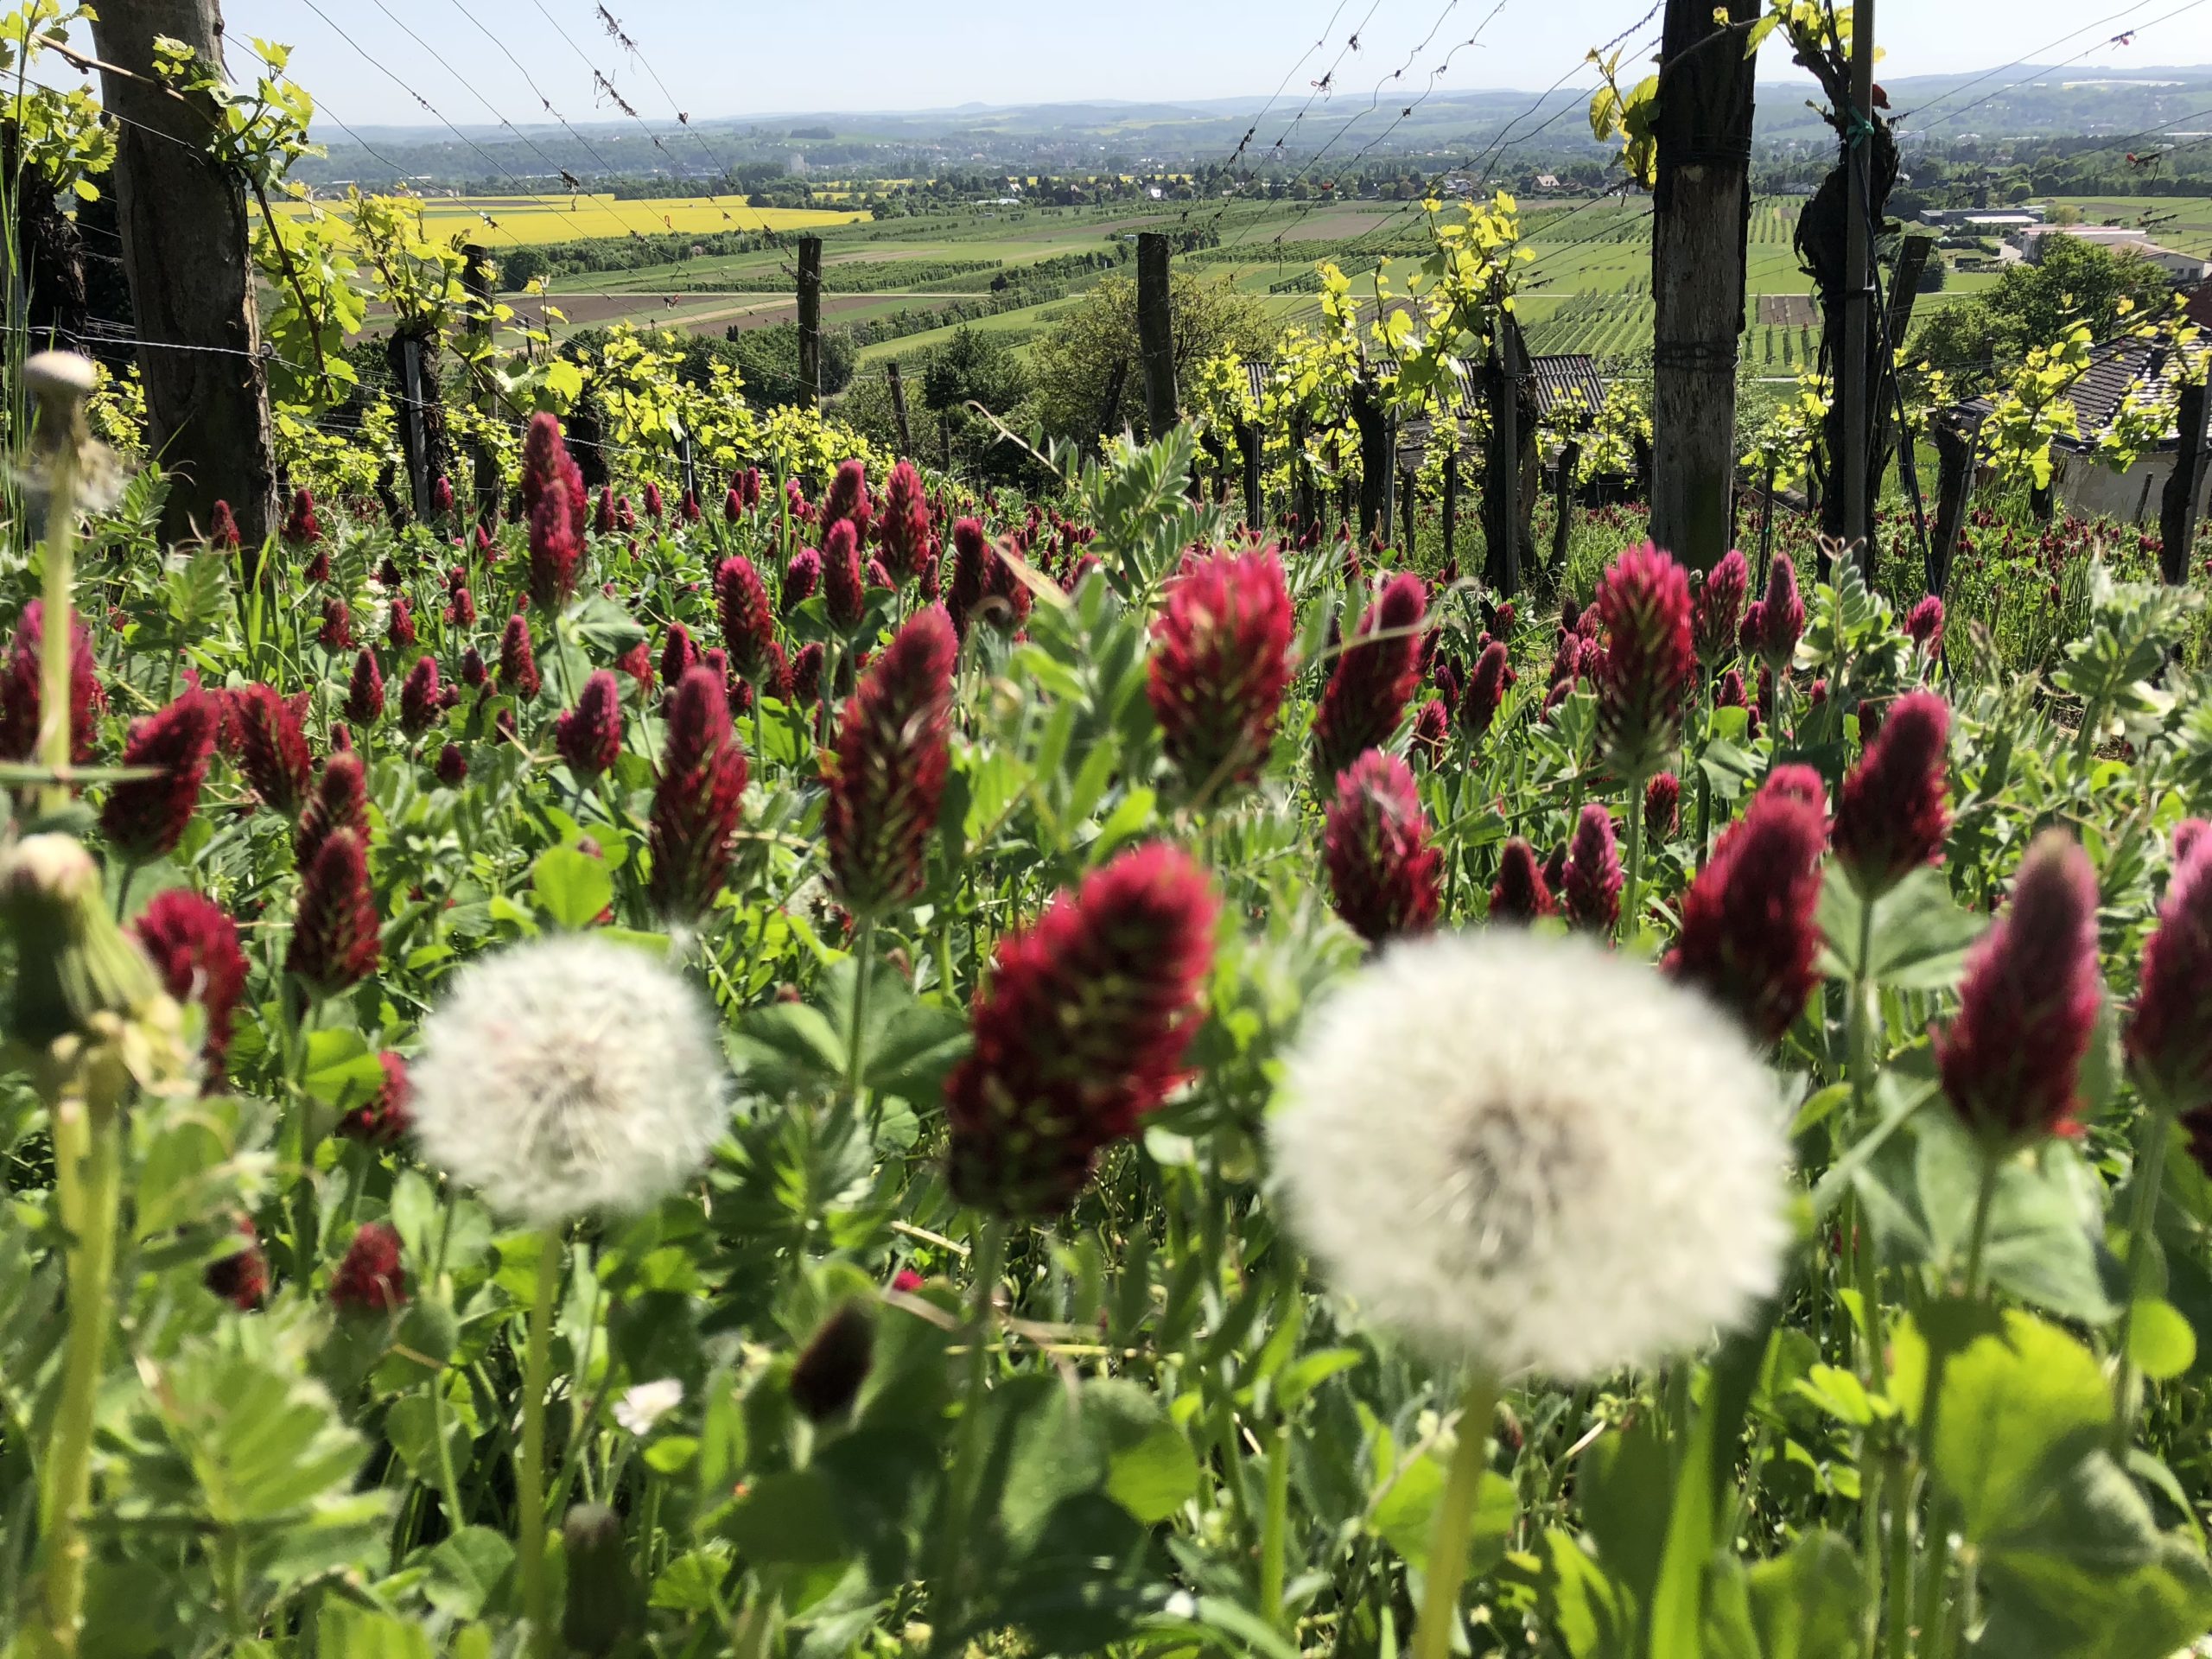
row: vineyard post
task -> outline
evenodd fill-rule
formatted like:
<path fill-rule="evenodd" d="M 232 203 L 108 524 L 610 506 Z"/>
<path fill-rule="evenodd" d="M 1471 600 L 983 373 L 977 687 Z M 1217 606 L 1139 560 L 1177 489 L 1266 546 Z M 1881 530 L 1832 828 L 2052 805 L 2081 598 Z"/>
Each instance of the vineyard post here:
<path fill-rule="evenodd" d="M 1842 488 L 1842 532 L 1845 541 L 1859 547 L 1863 569 L 1872 571 L 1870 470 L 1873 406 L 1871 355 L 1873 298 L 1871 232 L 1870 133 L 1861 130 L 1873 107 L 1874 0 L 1859 0 L 1853 12 L 1851 47 L 1851 130 L 1845 137 L 1847 196 L 1844 287 L 1844 359 L 1839 368 L 1844 453 L 1831 486 Z"/>
<path fill-rule="evenodd" d="M 217 500 L 229 503 L 245 546 L 258 546 L 275 526 L 278 504 L 273 440 L 248 243 L 245 188 L 208 152 L 207 138 L 219 117 L 206 95 L 179 93 L 162 84 L 155 67 L 155 41 L 164 37 L 182 42 L 212 67 L 221 61 L 222 25 L 217 0 L 109 0 L 92 25 L 102 69 L 102 104 L 118 124 L 115 183 L 123 258 L 140 339 L 177 349 L 141 349 L 148 453 L 160 456 L 172 476 L 161 524 L 165 542 L 205 531 Z"/>
<path fill-rule="evenodd" d="M 1556 576 L 1564 575 L 1571 536 L 1574 484 L 1581 452 L 1580 439 L 1571 435 L 1564 439 L 1557 461 L 1557 471 L 1555 479 L 1556 508 L 1550 567 Z"/>
<path fill-rule="evenodd" d="M 894 423 L 901 455 L 910 457 L 913 452 L 908 411 L 899 364 L 894 359 L 887 363 L 887 379 L 893 413 Z"/>
<path fill-rule="evenodd" d="M 464 245 L 461 282 L 473 303 L 472 316 L 484 319 L 484 326 L 477 336 L 489 346 L 493 295 L 491 262 L 487 251 L 480 244 Z M 503 486 L 499 461 L 487 440 L 479 435 L 473 446 L 473 491 L 476 515 L 480 522 L 496 514 Z M 475 399 L 478 412 L 488 419 L 496 415 L 495 395 L 487 384 L 480 388 Z"/>
<path fill-rule="evenodd" d="M 1401 467 L 1402 493 L 1401 513 L 1402 522 L 1400 527 L 1402 548 L 1409 561 L 1414 552 L 1416 493 L 1419 474 L 1415 469 Z"/>
<path fill-rule="evenodd" d="M 1139 235 L 1137 314 L 1138 330 L 1145 379 L 1148 435 L 1156 442 L 1176 425 L 1178 401 L 1173 340 L 1169 240 L 1164 233 L 1147 232 Z"/>
<path fill-rule="evenodd" d="M 810 408 L 819 409 L 822 396 L 821 312 L 823 245 L 820 238 L 810 237 L 799 240 L 797 282 L 799 378 Z"/>
<path fill-rule="evenodd" d="M 2160 519 L 2163 544 L 2160 560 L 2162 579 L 2169 584 L 2186 583 L 2205 468 L 2207 391 L 2203 380 L 2183 378 L 2177 414 L 2179 438 L 2174 468 L 2162 493 Z"/>
<path fill-rule="evenodd" d="M 1456 436 L 1446 459 L 1442 495 L 1442 564 L 1445 570 L 1456 572 L 1456 545 L 1459 505 L 1460 454 Z"/>
<path fill-rule="evenodd" d="M 398 341 L 405 408 L 402 430 L 413 512 L 418 522 L 429 524 L 432 517 L 429 432 L 426 422 L 421 339 L 411 334 L 403 334 Z"/>
<path fill-rule="evenodd" d="M 1668 0 L 1662 45 L 1652 244 L 1652 289 L 1655 302 L 1652 537 L 1693 569 L 1710 569 L 1731 546 L 1735 453 L 1736 372 L 1745 317 L 1756 63 L 1736 43 L 1733 33 L 1758 20 L 1762 0 L 1730 0 L 1721 22 L 1709 0 Z"/>
<path fill-rule="evenodd" d="M 1973 476 L 1974 440 L 1953 416 L 1940 412 L 1931 423 L 1931 430 L 1938 457 L 1938 504 L 1936 524 L 1928 552 L 1927 592 L 1940 597 L 1946 592 L 1950 566 L 1965 520 Z"/>
<path fill-rule="evenodd" d="M 1777 469 L 1776 462 L 1770 460 L 1765 467 L 1762 486 L 1759 530 L 1759 553 L 1756 580 L 1758 587 L 1763 590 L 1767 580 L 1771 549 L 1772 522 Z"/>
<path fill-rule="evenodd" d="M 678 435 L 677 448 L 682 487 L 685 497 L 695 504 L 698 502 L 698 479 L 694 441 L 688 430 Z"/>
<path fill-rule="evenodd" d="M 1257 423 L 1242 420 L 1236 424 L 1235 434 L 1242 461 L 1243 481 L 1247 525 L 1256 531 L 1262 526 L 1265 518 L 1262 468 L 1262 435 Z"/>
<path fill-rule="evenodd" d="M 1886 339 L 1894 345 L 1902 347 L 1909 336 L 1920 283 L 1936 241 L 1934 236 L 1908 236 L 1900 246 L 1891 274 L 1886 315 Z M 1873 414 L 1874 440 L 1870 459 L 1878 480 L 1885 474 L 1893 448 L 1897 451 L 1902 476 L 1914 467 L 1910 433 L 1902 431 L 1901 392 L 1894 371 L 1894 357 L 1880 376 L 1880 389 L 1890 395 L 1878 396 Z"/>
<path fill-rule="evenodd" d="M 1363 367 L 1351 391 L 1350 410 L 1357 435 L 1360 461 L 1357 512 L 1361 539 L 1372 537 L 1382 522 L 1389 498 L 1390 444 L 1389 423 L 1368 371 Z"/>

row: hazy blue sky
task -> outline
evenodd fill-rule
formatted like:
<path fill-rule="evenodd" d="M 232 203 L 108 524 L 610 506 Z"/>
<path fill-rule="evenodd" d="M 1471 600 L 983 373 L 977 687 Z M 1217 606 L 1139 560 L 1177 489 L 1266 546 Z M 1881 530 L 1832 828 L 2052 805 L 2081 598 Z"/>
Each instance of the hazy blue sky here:
<path fill-rule="evenodd" d="M 634 60 L 607 35 L 589 0 L 225 0 L 226 25 L 233 35 L 281 40 L 296 47 L 295 71 L 335 117 L 350 124 L 429 124 L 431 118 L 378 67 L 391 70 L 458 124 L 545 117 L 524 76 L 468 18 L 495 34 L 569 119 L 622 118 L 595 89 L 591 67 L 601 68 L 650 124 L 671 122 L 677 107 L 702 116 L 1114 99 L 1253 97 L 1255 113 L 1282 81 L 1301 99 L 1357 29 L 1361 43 L 1336 74 L 1335 108 L 1369 100 L 1378 80 L 1408 64 L 1402 84 L 1418 92 L 1450 57 L 1440 89 L 1548 87 L 1589 48 L 1637 23 L 1649 0 L 1116 0 L 1061 5 L 1047 0 L 608 0 L 639 51 Z M 2027 54 L 2054 65 L 2085 54 L 2065 73 L 2083 79 L 2106 68 L 2212 63 L 2212 3 L 2180 0 L 1885 0 L 1879 21 L 1886 76 L 1992 68 Z M 2117 29 L 2140 28 L 2133 45 L 2107 44 Z M 1768 73 L 1795 73 L 1777 56 Z"/>

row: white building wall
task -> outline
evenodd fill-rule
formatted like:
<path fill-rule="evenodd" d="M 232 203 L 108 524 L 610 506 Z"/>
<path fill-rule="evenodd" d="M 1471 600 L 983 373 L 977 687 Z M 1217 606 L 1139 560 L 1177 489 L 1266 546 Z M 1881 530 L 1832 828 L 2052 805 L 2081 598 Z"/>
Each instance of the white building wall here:
<path fill-rule="evenodd" d="M 2139 524 L 2157 524 L 2162 493 L 2173 468 L 2174 456 L 2169 453 L 2146 456 L 2124 474 L 2117 474 L 2082 454 L 2061 454 L 2056 483 L 2057 499 L 2066 511 L 2084 518 L 2105 517 Z M 2209 514 L 2208 499 L 2212 499 L 2212 466 L 2207 467 L 2196 507 L 2200 520 Z"/>

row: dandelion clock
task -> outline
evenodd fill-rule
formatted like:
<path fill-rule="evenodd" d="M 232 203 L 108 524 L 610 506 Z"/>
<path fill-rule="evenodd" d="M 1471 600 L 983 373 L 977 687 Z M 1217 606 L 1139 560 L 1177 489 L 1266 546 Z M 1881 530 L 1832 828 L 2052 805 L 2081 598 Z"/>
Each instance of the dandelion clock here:
<path fill-rule="evenodd" d="M 1500 1380 L 1529 1373 L 1569 1384 L 1701 1346 L 1775 1291 L 1787 1237 L 1784 1133 L 1771 1076 L 1726 1016 L 1699 995 L 1592 943 L 1501 930 L 1399 943 L 1315 1012 L 1289 1060 L 1270 1135 L 1278 1190 L 1294 1228 L 1330 1283 L 1367 1318 L 1440 1359 L 1465 1361 L 1472 1377 L 1433 1561 L 1464 1561 L 1466 1526 Z M 1443 1655 L 1457 1606 L 1459 1573 L 1433 1573 L 1416 1651 Z"/>
<path fill-rule="evenodd" d="M 713 1016 L 697 991 L 652 956 L 603 939 L 583 936 L 553 938 L 503 951 L 471 964 L 456 976 L 448 999 L 423 1025 L 421 1053 L 412 1068 L 416 1138 L 429 1160 L 477 1191 L 498 1213 L 542 1230 L 524 1351 L 522 1440 L 517 1459 L 518 1576 L 533 1639 L 543 1644 L 552 1627 L 546 1560 L 544 1414 L 553 1309 L 563 1271 L 563 1224 L 584 1213 L 643 1211 L 687 1181 L 709 1157 L 724 1124 L 723 1065 Z"/>

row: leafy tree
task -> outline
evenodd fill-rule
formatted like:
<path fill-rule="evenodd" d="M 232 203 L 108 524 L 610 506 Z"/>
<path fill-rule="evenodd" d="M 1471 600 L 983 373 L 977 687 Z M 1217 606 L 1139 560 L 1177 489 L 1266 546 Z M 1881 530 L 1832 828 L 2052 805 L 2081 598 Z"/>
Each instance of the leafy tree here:
<path fill-rule="evenodd" d="M 2172 295 L 2172 283 L 2162 269 L 2124 250 L 2117 253 L 2075 237 L 2050 238 L 2041 264 L 2008 267 L 1994 287 L 1973 301 L 1943 306 L 1917 333 L 1914 354 L 1954 372 L 1976 391 L 1975 365 L 1993 362 L 2000 369 L 2063 337 L 2077 321 L 2088 323 L 2093 340 L 2109 340 L 2131 312 L 2138 321 L 2164 310 Z"/>
<path fill-rule="evenodd" d="M 1135 283 L 1128 278 L 1110 275 L 1092 289 L 1078 308 L 1038 341 L 1033 352 L 1039 412 L 1048 431 L 1070 438 L 1090 439 L 1127 427 L 1145 430 L 1143 372 L 1137 324 Z M 1225 351 L 1258 356 L 1269 351 L 1276 334 L 1259 301 L 1236 292 L 1227 279 L 1206 281 L 1187 272 L 1176 272 L 1171 279 L 1171 318 L 1179 386 L 1204 361 Z M 1119 385 L 1119 396 L 1109 408 L 1109 394 Z"/>

